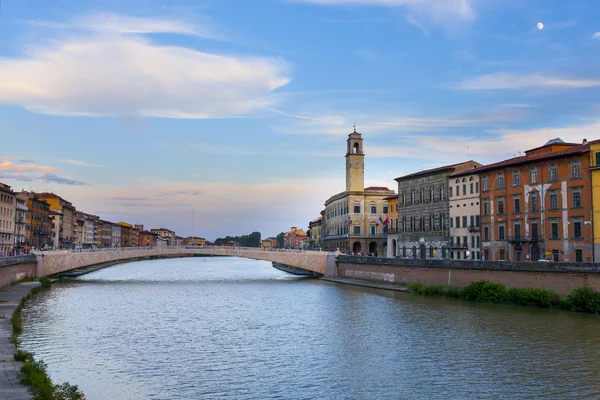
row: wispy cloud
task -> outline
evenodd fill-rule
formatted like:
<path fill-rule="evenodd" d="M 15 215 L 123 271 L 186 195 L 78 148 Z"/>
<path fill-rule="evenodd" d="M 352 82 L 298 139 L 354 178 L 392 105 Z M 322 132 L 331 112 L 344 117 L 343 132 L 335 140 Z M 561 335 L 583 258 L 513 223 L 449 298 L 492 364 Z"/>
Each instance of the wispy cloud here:
<path fill-rule="evenodd" d="M 592 35 L 592 37 L 595 39 L 599 39 L 600 41 L 600 32 L 597 32 Z"/>
<path fill-rule="evenodd" d="M 19 159 L 18 161 L 21 163 L 30 164 L 35 163 L 35 160 L 33 159 Z"/>
<path fill-rule="evenodd" d="M 39 172 L 46 173 L 52 173 L 56 172 L 61 169 L 49 166 L 37 165 L 32 163 L 23 165 L 16 164 L 9 160 L 5 158 L 0 158 L 0 172 L 13 173 Z"/>
<path fill-rule="evenodd" d="M 46 174 L 36 179 L 37 180 L 42 182 L 53 183 L 68 185 L 74 185 L 79 186 L 88 185 L 84 182 L 80 181 L 66 178 L 62 177 L 52 174 Z"/>
<path fill-rule="evenodd" d="M 31 45 L 22 57 L 0 60 L 0 103 L 20 105 L 34 112 L 56 115 L 87 116 L 190 118 L 209 118 L 242 115 L 270 106 L 275 101 L 270 92 L 287 84 L 290 80 L 290 68 L 282 59 L 257 56 L 232 56 L 204 52 L 185 47 L 163 46 L 152 43 L 144 33 L 171 33 L 206 36 L 211 34 L 187 23 L 176 20 L 122 16 L 113 14 L 96 14 L 78 19 L 60 28 L 60 34 L 50 29 L 47 43 Z"/>
<path fill-rule="evenodd" d="M 541 88 L 579 88 L 596 87 L 600 86 L 600 80 L 596 79 L 578 79 L 539 75 L 532 74 L 530 75 L 520 75 L 508 73 L 495 73 L 493 74 L 481 75 L 462 82 L 457 86 L 461 89 L 468 90 L 483 90 L 506 89 L 521 89 L 538 87 Z"/>
<path fill-rule="evenodd" d="M 425 17 L 437 23 L 444 24 L 453 24 L 458 19 L 464 21 L 472 21 L 475 17 L 475 12 L 472 0 L 467 0 L 292 0 L 295 2 L 312 3 L 312 4 L 332 6 L 372 6 L 395 7 L 404 7 L 411 14 Z"/>
<path fill-rule="evenodd" d="M 294 123 L 273 126 L 274 131 L 285 134 L 347 135 L 356 121 L 360 130 L 373 135 L 394 132 L 418 132 L 439 131 L 452 128 L 485 125 L 489 126 L 501 121 L 514 120 L 526 113 L 526 109 L 513 108 L 499 110 L 474 112 L 451 115 L 424 116 L 379 114 L 368 114 L 353 112 L 335 113 L 311 115 L 299 115 L 281 112 L 282 114 L 298 120 Z M 352 115 L 355 119 L 351 119 L 345 115 Z"/>
<path fill-rule="evenodd" d="M 108 167 L 105 165 L 100 165 L 88 163 L 83 161 L 75 160 L 63 160 L 63 162 L 75 165 L 89 167 L 96 167 L 101 168 Z"/>

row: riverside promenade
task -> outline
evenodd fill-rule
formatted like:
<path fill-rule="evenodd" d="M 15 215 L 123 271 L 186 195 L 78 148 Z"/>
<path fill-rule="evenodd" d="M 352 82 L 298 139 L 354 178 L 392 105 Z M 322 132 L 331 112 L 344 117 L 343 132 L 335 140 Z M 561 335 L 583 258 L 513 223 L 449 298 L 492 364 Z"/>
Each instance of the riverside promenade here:
<path fill-rule="evenodd" d="M 20 383 L 18 376 L 20 368 L 24 363 L 14 360 L 13 355 L 17 351 L 16 345 L 10 342 L 10 339 L 13 334 L 13 328 L 11 318 L 19 305 L 22 299 L 27 296 L 32 289 L 40 286 L 40 282 L 26 282 L 15 285 L 8 286 L 0 290 L 0 399 L 21 400 L 32 399 L 25 386 Z"/>

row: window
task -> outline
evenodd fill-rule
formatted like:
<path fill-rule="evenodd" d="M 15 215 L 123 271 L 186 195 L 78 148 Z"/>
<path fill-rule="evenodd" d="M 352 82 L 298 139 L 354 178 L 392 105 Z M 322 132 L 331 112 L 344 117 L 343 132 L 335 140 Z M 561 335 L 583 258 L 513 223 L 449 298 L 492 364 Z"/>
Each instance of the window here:
<path fill-rule="evenodd" d="M 476 248 L 479 248 L 480 246 L 480 237 L 478 236 L 476 236 Z"/>
<path fill-rule="evenodd" d="M 414 189 L 411 193 L 411 204 L 415 204 L 416 202 L 416 197 Z"/>
<path fill-rule="evenodd" d="M 413 216 L 411 218 L 411 229 L 413 232 L 416 231 L 416 218 L 417 217 Z"/>
<path fill-rule="evenodd" d="M 575 208 L 580 208 L 581 206 L 581 189 L 574 189 L 572 193 L 572 207 Z"/>
<path fill-rule="evenodd" d="M 461 241 L 460 236 L 457 236 L 456 239 L 456 246 L 459 247 L 460 247 L 460 243 Z"/>
<path fill-rule="evenodd" d="M 361 210 L 361 209 L 360 205 L 354 205 L 354 213 L 356 214 L 360 214 Z"/>
<path fill-rule="evenodd" d="M 445 200 L 445 186 L 442 185 L 440 188 L 440 200 Z"/>
<path fill-rule="evenodd" d="M 514 227 L 514 236 L 516 239 L 520 239 L 521 237 L 521 225 L 519 224 L 515 224 Z"/>
<path fill-rule="evenodd" d="M 406 257 L 406 246 L 403 246 L 402 251 L 402 256 L 405 257 Z"/>
<path fill-rule="evenodd" d="M 376 214 L 377 212 L 377 210 L 376 205 L 371 205 L 370 210 L 371 214 Z"/>
<path fill-rule="evenodd" d="M 467 227 L 468 226 L 467 217 L 468 216 L 463 216 L 462 219 L 462 224 L 463 228 Z"/>
<path fill-rule="evenodd" d="M 571 166 L 571 177 L 572 179 L 576 179 L 581 177 L 580 172 L 580 165 L 578 161 L 577 163 L 573 163 Z"/>
<path fill-rule="evenodd" d="M 384 205 L 383 208 L 383 212 L 384 214 L 388 214 L 388 205 Z"/>
<path fill-rule="evenodd" d="M 474 184 L 472 183 L 470 183 L 470 194 L 473 194 L 474 192 Z"/>
<path fill-rule="evenodd" d="M 573 237 L 576 238 L 582 238 L 582 224 L 581 220 L 574 220 L 573 223 Z"/>
<path fill-rule="evenodd" d="M 434 200 L 434 195 L 435 192 L 434 189 L 433 185 L 430 189 L 430 199 L 429 199 L 432 203 Z"/>
<path fill-rule="evenodd" d="M 460 228 L 460 217 L 456 216 L 458 217 L 455 217 L 455 220 L 456 228 Z"/>
<path fill-rule="evenodd" d="M 488 178 L 487 176 L 483 178 L 482 183 L 482 191 L 487 191 L 488 189 Z"/>
<path fill-rule="evenodd" d="M 460 196 L 460 186 L 458 185 L 456 185 L 456 196 Z"/>
<path fill-rule="evenodd" d="M 483 202 L 483 215 L 489 215 L 489 204 L 488 199 L 485 199 Z"/>
<path fill-rule="evenodd" d="M 402 219 L 402 231 L 405 232 L 407 231 L 406 226 L 407 220 L 406 222 L 406 218 L 405 215 Z"/>
<path fill-rule="evenodd" d="M 559 237 L 559 226 L 558 222 L 551 222 L 551 239 L 558 239 Z"/>
<path fill-rule="evenodd" d="M 354 234 L 360 234 L 360 227 L 359 225 L 355 225 L 353 229 L 354 230 Z"/>
<path fill-rule="evenodd" d="M 504 176 L 502 175 L 498 175 L 497 178 L 497 189 L 503 189 L 504 187 Z"/>
<path fill-rule="evenodd" d="M 499 197 L 497 201 L 498 205 L 498 214 L 503 214 L 504 212 L 504 199 L 500 198 Z"/>
<path fill-rule="evenodd" d="M 553 210 L 558 209 L 558 197 L 557 193 L 551 193 L 550 196 L 550 209 Z"/>
<path fill-rule="evenodd" d="M 445 216 L 444 214 L 440 214 L 440 218 L 439 216 L 440 222 L 440 229 L 445 230 L 446 228 L 446 221 Z"/>
<path fill-rule="evenodd" d="M 476 192 L 477 193 L 479 193 L 479 182 L 475 182 Z"/>
<path fill-rule="evenodd" d="M 471 248 L 475 248 L 475 236 L 471 236 Z"/>
<path fill-rule="evenodd" d="M 450 228 L 453 228 L 453 219 L 450 219 Z"/>
<path fill-rule="evenodd" d="M 596 161 L 596 165 L 599 166 L 600 166 L 600 152 L 596 152 L 598 153 L 595 153 Z"/>
<path fill-rule="evenodd" d="M 405 206 L 406 204 L 406 193 L 403 192 L 402 195 L 402 205 Z"/>
<path fill-rule="evenodd" d="M 477 215 L 475 217 L 476 222 L 475 226 L 479 227 L 480 225 L 480 217 L 481 216 Z"/>
<path fill-rule="evenodd" d="M 375 225 L 371 225 L 370 228 L 371 235 L 372 234 L 376 234 L 376 227 Z"/>
<path fill-rule="evenodd" d="M 468 248 L 468 240 L 467 236 L 463 236 L 463 247 Z"/>
<path fill-rule="evenodd" d="M 498 228 L 498 240 L 505 240 L 505 226 L 501 225 Z"/>
<path fill-rule="evenodd" d="M 537 240 L 538 238 L 538 223 L 536 222 L 532 222 L 531 225 L 531 233 L 532 239 Z"/>
<path fill-rule="evenodd" d="M 575 250 L 576 258 L 576 262 L 581 263 L 579 262 L 583 262 L 583 256 L 582 251 L 581 249 L 577 249 Z"/>
<path fill-rule="evenodd" d="M 520 176 L 518 171 L 514 171 L 512 176 L 513 180 L 513 187 L 521 186 L 520 185 Z"/>
<path fill-rule="evenodd" d="M 531 169 L 530 172 L 530 184 L 534 184 L 537 183 L 537 169 Z"/>
<path fill-rule="evenodd" d="M 450 185 L 449 187 L 449 196 L 452 197 L 453 195 L 453 189 Z"/>
<path fill-rule="evenodd" d="M 425 190 L 423 187 L 420 192 L 420 203 L 423 203 L 425 199 Z"/>
<path fill-rule="evenodd" d="M 499 252 L 499 259 L 503 261 L 505 260 L 505 251 L 504 249 L 500 249 Z"/>
<path fill-rule="evenodd" d="M 487 261 L 489 261 L 489 249 L 484 249 L 484 259 Z"/>
<path fill-rule="evenodd" d="M 475 226 L 475 216 L 471 215 L 470 218 L 470 226 Z"/>
<path fill-rule="evenodd" d="M 559 260 L 559 250 L 552 250 L 553 261 L 558 262 Z"/>
<path fill-rule="evenodd" d="M 531 211 L 534 212 L 538 211 L 538 198 L 537 194 L 532 194 L 531 197 Z"/>
<path fill-rule="evenodd" d="M 429 230 L 432 231 L 433 231 L 435 227 L 434 224 L 435 223 L 434 216 L 435 215 L 431 214 L 429 220 Z"/>
<path fill-rule="evenodd" d="M 557 166 L 555 165 L 551 165 L 549 168 L 549 181 L 556 181 L 557 179 Z"/>
<path fill-rule="evenodd" d="M 514 200 L 514 211 L 515 213 L 519 213 L 521 212 L 520 207 L 520 199 L 519 197 L 515 197 Z"/>
<path fill-rule="evenodd" d="M 462 188 L 463 195 L 466 195 L 467 193 L 467 186 L 468 185 L 464 184 L 463 183 Z"/>

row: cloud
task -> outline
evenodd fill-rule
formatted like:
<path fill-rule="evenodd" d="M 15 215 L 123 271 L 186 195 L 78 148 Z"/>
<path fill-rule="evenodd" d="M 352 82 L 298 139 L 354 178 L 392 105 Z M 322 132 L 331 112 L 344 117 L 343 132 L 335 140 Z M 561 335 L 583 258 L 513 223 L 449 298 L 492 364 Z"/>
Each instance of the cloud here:
<path fill-rule="evenodd" d="M 34 112 L 55 115 L 88 116 L 191 118 L 211 118 L 242 115 L 273 105 L 275 101 L 270 92 L 285 85 L 290 81 L 288 64 L 281 59 L 256 56 L 235 56 L 203 52 L 191 48 L 153 44 L 144 33 L 172 33 L 194 35 L 204 35 L 201 31 L 189 24 L 167 19 L 153 19 L 105 14 L 98 14 L 80 18 L 65 28 L 50 29 L 50 33 L 57 31 L 45 44 L 28 46 L 26 54 L 18 58 L 0 59 L 0 103 L 20 105 Z"/>
<path fill-rule="evenodd" d="M 30 163 L 28 164 L 35 163 L 35 160 L 33 159 L 19 159 L 20 164 L 21 163 L 26 163 L 24 164 Z"/>
<path fill-rule="evenodd" d="M 14 164 L 13 162 L 8 160 L 5 156 L 3 159 L 0 159 L 0 172 L 17 173 L 36 172 L 53 173 L 61 170 L 55 167 L 47 166 L 42 166 L 33 164 L 21 165 Z"/>
<path fill-rule="evenodd" d="M 328 6 L 369 6 L 394 7 L 404 7 L 410 13 L 417 16 L 421 16 L 441 24 L 454 24 L 457 20 L 464 21 L 472 21 L 475 17 L 475 13 L 472 0 L 294 0 L 292 1 Z M 414 24 L 414 17 L 411 23 Z"/>
<path fill-rule="evenodd" d="M 23 174 L 15 173 L 0 172 L 0 179 L 21 181 L 30 182 L 34 181 L 33 179 Z"/>
<path fill-rule="evenodd" d="M 101 165 L 91 164 L 83 161 L 73 160 L 63 160 L 63 162 L 71 164 L 80 166 L 93 167 L 97 167 L 102 168 L 107 166 L 105 165 Z"/>
<path fill-rule="evenodd" d="M 324 115 L 298 115 L 281 112 L 278 113 L 299 120 L 295 123 L 273 126 L 274 130 L 280 133 L 287 134 L 346 135 L 350 132 L 355 121 L 359 121 L 357 127 L 359 131 L 368 132 L 368 135 L 395 132 L 413 132 L 418 131 L 422 132 L 446 130 L 452 128 L 478 126 L 484 124 L 493 124 L 500 121 L 513 120 L 525 113 L 525 109 L 514 108 L 491 111 L 465 113 L 453 115 L 427 116 L 397 116 L 373 114 L 364 114 L 352 112 L 323 114 Z M 356 120 L 348 118 L 344 115 L 352 115 Z"/>
<path fill-rule="evenodd" d="M 574 79 L 537 75 L 519 75 L 507 73 L 495 73 L 493 74 L 481 75 L 460 83 L 458 87 L 465 90 L 482 90 L 505 89 L 521 89 L 538 87 L 543 88 L 579 88 L 596 87 L 600 86 L 600 80 L 590 79 Z"/>
<path fill-rule="evenodd" d="M 38 177 L 36 180 L 49 183 L 54 183 L 68 185 L 73 185 L 80 186 L 87 185 L 87 184 L 81 181 L 74 180 L 66 178 L 61 177 L 53 174 L 45 174 L 45 175 Z"/>
<path fill-rule="evenodd" d="M 593 34 L 592 37 L 595 39 L 600 39 L 600 32 L 597 32 Z"/>

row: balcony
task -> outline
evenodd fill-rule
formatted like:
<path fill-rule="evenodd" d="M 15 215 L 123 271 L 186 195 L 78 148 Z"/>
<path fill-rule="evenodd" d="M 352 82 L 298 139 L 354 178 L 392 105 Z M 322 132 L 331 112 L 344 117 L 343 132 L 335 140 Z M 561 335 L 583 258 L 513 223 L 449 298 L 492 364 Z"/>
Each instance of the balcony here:
<path fill-rule="evenodd" d="M 479 232 L 480 230 L 480 226 L 473 225 L 469 225 L 468 227 L 468 231 L 471 232 Z"/>
<path fill-rule="evenodd" d="M 507 241 L 510 243 L 535 243 L 540 242 L 543 240 L 541 236 L 537 235 L 516 235 L 514 236 L 508 237 Z"/>

